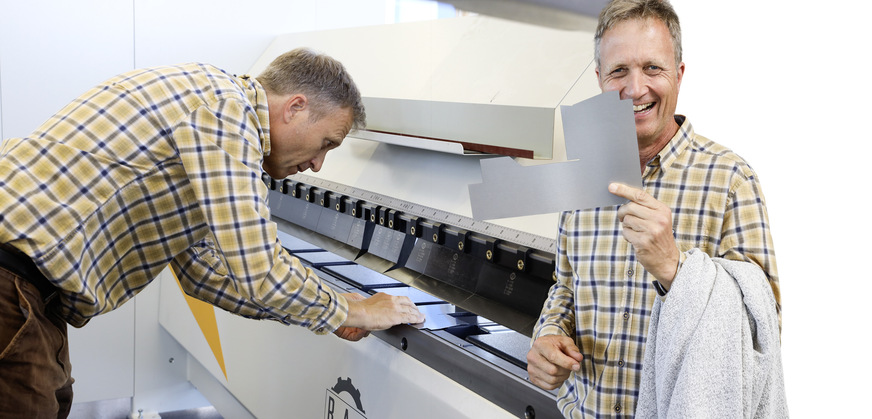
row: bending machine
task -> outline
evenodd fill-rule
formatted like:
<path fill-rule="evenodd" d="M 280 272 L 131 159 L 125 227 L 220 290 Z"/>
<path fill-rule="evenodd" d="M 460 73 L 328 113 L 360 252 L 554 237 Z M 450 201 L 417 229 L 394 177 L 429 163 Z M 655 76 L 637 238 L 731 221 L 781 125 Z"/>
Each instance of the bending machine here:
<path fill-rule="evenodd" d="M 342 60 L 362 90 L 368 114 L 368 130 L 351 133 L 340 147 L 330 152 L 322 170 L 281 179 L 263 178 L 270 191 L 270 205 L 283 245 L 333 288 L 367 295 L 379 292 L 409 296 L 428 317 L 424 325 L 400 325 L 352 344 L 332 336 L 317 337 L 306 330 L 240 318 L 184 297 L 173 278 L 162 278 L 160 323 L 190 352 L 189 378 L 226 417 L 291 418 L 399 418 L 490 417 L 558 418 L 554 393 L 541 390 L 527 381 L 526 358 L 531 332 L 553 280 L 557 214 L 486 221 L 472 218 L 467 185 L 481 182 L 479 160 L 498 154 L 515 156 L 526 165 L 565 160 L 558 105 L 575 103 L 599 93 L 592 69 L 593 49 L 591 32 L 583 30 L 566 31 L 478 16 L 436 21 L 285 35 L 276 40 L 250 71 L 255 75 L 278 54 L 304 44 Z"/>

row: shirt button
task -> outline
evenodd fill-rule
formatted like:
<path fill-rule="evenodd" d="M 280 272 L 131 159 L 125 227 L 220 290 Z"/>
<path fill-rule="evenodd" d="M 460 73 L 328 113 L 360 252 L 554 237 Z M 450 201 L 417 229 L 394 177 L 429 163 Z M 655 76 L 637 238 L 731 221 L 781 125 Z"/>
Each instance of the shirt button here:
<path fill-rule="evenodd" d="M 320 328 L 319 328 L 315 331 L 318 333 L 322 333 L 324 332 L 324 328 L 322 327 Z"/>
<path fill-rule="evenodd" d="M 625 366 L 624 365 L 624 361 L 623 360 L 619 360 L 618 362 L 618 366 L 621 367 Z"/>
<path fill-rule="evenodd" d="M 616 404 L 618 405 L 615 405 L 614 409 L 616 413 L 620 413 L 622 409 L 620 404 Z"/>
<path fill-rule="evenodd" d="M 628 314 L 630 313 L 625 311 L 623 315 L 623 317 L 625 320 L 629 319 L 630 315 Z"/>
<path fill-rule="evenodd" d="M 631 269 L 627 271 L 628 277 L 632 277 L 634 275 L 634 271 Z"/>

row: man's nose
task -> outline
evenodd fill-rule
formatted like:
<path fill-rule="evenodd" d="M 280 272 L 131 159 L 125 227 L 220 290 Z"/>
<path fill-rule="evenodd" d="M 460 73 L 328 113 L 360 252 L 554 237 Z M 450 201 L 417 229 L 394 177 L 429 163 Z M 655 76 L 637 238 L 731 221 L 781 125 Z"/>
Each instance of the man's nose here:
<path fill-rule="evenodd" d="M 325 153 L 321 153 L 314 158 L 309 162 L 310 169 L 314 172 L 318 172 L 321 168 L 323 163 L 326 156 L 326 151 Z"/>
<path fill-rule="evenodd" d="M 644 75 L 636 71 L 631 71 L 625 78 L 625 84 L 621 92 L 622 99 L 636 99 L 641 97 L 646 94 L 646 85 Z"/>

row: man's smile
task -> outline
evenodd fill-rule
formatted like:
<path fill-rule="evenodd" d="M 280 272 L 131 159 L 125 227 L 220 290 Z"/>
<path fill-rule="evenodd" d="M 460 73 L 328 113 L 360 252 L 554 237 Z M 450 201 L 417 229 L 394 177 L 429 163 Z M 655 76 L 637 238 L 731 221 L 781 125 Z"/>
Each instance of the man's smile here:
<path fill-rule="evenodd" d="M 651 102 L 647 103 L 638 105 L 633 105 L 633 109 L 634 113 L 638 113 L 643 112 L 651 108 L 655 105 L 656 102 Z"/>

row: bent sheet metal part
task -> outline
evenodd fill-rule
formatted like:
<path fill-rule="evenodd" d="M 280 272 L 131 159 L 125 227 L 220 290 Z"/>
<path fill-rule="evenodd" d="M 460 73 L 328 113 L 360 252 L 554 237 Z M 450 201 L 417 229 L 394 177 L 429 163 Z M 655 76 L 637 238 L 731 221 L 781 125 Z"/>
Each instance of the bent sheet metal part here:
<path fill-rule="evenodd" d="M 606 92 L 571 106 L 562 106 L 561 111 L 566 145 L 567 161 L 529 166 L 522 166 L 509 156 L 481 160 L 482 183 L 468 185 L 473 218 L 485 220 L 541 214 L 621 204 L 626 201 L 608 192 L 608 183 L 617 182 L 640 188 L 642 183 L 638 163 L 638 148 L 631 100 L 620 100 L 617 92 Z"/>

